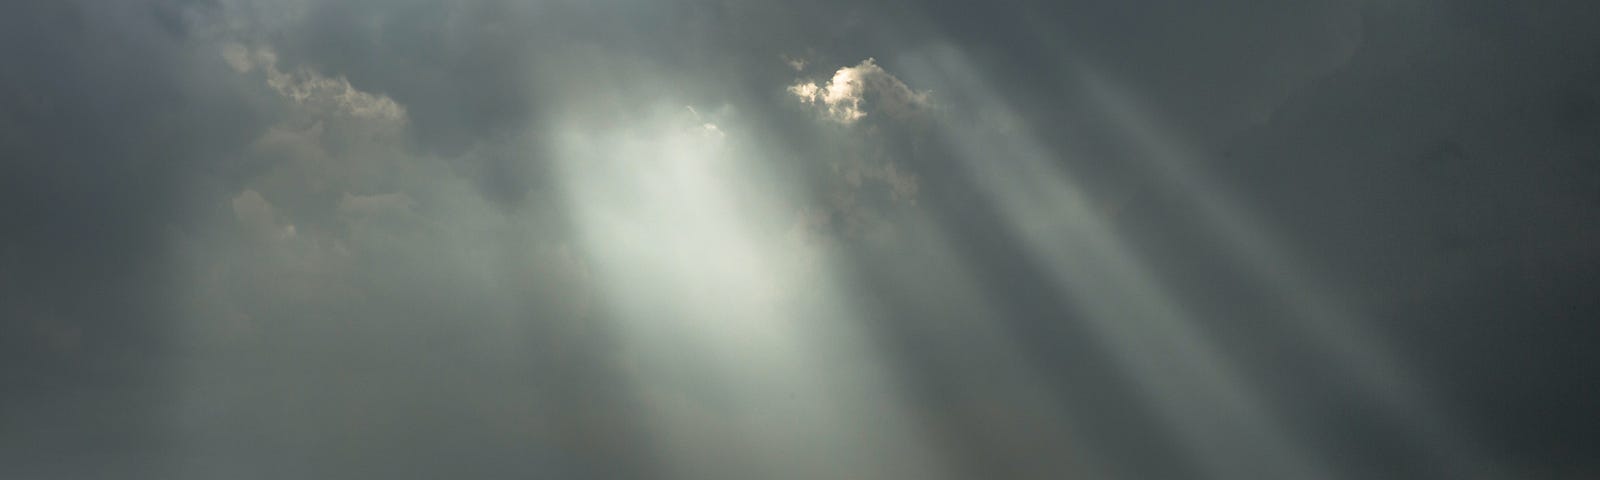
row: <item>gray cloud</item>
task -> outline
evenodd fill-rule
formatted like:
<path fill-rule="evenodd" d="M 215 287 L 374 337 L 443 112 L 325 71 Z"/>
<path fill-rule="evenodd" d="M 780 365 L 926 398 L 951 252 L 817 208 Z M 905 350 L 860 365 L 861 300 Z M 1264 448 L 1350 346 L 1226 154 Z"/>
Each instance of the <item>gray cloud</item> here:
<path fill-rule="evenodd" d="M 1205 4 L 1158 0 L 1113 7 L 1086 2 L 643 2 L 137 1 L 107 5 L 22 0 L 0 13 L 0 358 L 0 477 L 102 478 L 550 476 L 568 478 L 906 478 L 1187 478 L 1301 469 L 1334 478 L 1444 478 L 1479 467 L 1484 478 L 1585 476 L 1596 473 L 1588 412 L 1595 265 L 1596 19 L 1581 1 L 1519 7 L 1490 2 Z M 1328 334 L 1303 328 L 1320 321 L 1379 340 L 1434 416 L 1412 415 Z M 1302 318 L 1309 297 L 1344 313 Z"/>

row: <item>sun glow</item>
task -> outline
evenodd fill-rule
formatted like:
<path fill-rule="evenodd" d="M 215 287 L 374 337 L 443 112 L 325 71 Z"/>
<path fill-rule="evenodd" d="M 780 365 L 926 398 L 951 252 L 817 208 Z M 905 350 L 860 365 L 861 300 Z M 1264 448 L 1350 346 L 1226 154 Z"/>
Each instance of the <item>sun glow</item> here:
<path fill-rule="evenodd" d="M 848 325 L 849 309 L 831 299 L 826 275 L 805 259 L 817 256 L 776 219 L 796 217 L 777 183 L 767 182 L 757 163 L 716 123 L 680 121 L 669 118 L 635 129 L 612 131 L 575 129 L 562 135 L 566 146 L 561 170 L 584 250 L 593 261 L 613 318 L 623 334 L 629 373 L 670 462 L 687 478 L 778 477 L 784 478 L 827 477 L 863 469 L 888 469 L 926 479 L 928 461 L 895 417 L 892 391 L 883 389 L 873 361 Z M 847 371 L 833 366 L 846 362 L 855 367 Z"/>

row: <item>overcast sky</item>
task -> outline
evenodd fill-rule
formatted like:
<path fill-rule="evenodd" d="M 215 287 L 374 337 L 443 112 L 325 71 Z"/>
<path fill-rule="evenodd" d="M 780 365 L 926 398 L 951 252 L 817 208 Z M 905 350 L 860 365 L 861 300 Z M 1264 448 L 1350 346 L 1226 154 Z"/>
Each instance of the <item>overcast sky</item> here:
<path fill-rule="evenodd" d="M 818 479 L 1109 478 L 1579 479 L 1600 474 L 1600 8 L 1582 0 L 1196 1 L 704 0 L 10 0 L 0 10 L 0 478 L 25 479 L 532 478 Z"/>

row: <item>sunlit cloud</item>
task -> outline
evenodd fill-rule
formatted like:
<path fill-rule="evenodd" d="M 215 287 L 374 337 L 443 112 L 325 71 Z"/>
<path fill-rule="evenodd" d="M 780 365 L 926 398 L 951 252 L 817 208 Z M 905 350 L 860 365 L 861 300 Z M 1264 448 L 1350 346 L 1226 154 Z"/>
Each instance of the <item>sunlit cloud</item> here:
<path fill-rule="evenodd" d="M 896 118 L 904 118 L 926 110 L 929 105 L 929 92 L 914 90 L 876 64 L 875 59 L 868 58 L 856 65 L 839 68 L 827 82 L 800 82 L 788 87 L 788 91 L 803 103 L 816 105 L 824 109 L 831 120 L 844 124 L 851 124 L 869 115 L 870 111 Z"/>

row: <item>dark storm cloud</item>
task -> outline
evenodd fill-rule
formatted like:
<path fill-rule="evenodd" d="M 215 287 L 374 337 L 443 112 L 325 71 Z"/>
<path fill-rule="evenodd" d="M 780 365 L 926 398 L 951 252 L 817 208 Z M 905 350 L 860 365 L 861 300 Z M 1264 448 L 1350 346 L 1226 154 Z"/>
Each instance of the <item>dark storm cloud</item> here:
<path fill-rule="evenodd" d="M 230 78 L 226 66 L 216 62 L 188 36 L 190 23 L 211 12 L 204 4 L 181 2 L 122 2 L 111 4 L 23 1 L 0 6 L 1 57 L 6 62 L 0 83 L 0 247 L 0 374 L 3 378 L 0 475 L 15 477 L 145 476 L 157 471 L 165 426 L 159 414 L 170 361 L 170 329 L 174 315 L 170 236 L 189 226 L 191 184 L 221 154 L 246 141 L 262 120 L 257 108 Z"/>
<path fill-rule="evenodd" d="M 1183 8 L 1112 11 L 1055 3 L 1036 31 L 1016 41 L 953 30 L 995 43 L 979 63 L 997 66 L 1051 64 L 1043 58 L 1059 46 L 1087 60 L 1054 74 L 990 77 L 1042 135 L 1059 134 L 1064 151 L 1105 143 L 1099 153 L 1066 161 L 1100 181 L 1099 194 L 1126 204 L 1118 212 L 1135 241 L 1193 296 L 1222 298 L 1206 328 L 1215 332 L 1285 399 L 1289 421 L 1334 439 L 1323 448 L 1358 460 L 1342 466 L 1359 475 L 1406 471 L 1417 477 L 1432 462 L 1390 437 L 1406 419 L 1384 420 L 1358 386 L 1304 373 L 1336 367 L 1326 358 L 1286 354 L 1281 345 L 1302 344 L 1292 332 L 1222 318 L 1259 319 L 1276 315 L 1259 309 L 1271 300 L 1237 297 L 1253 281 L 1234 277 L 1239 267 L 1208 260 L 1206 225 L 1193 223 L 1191 198 L 1151 180 L 1150 159 L 1106 115 L 1091 90 L 1074 88 L 1074 68 L 1104 76 L 1159 111 L 1194 148 L 1187 160 L 1260 212 L 1367 317 L 1350 320 L 1388 340 L 1445 412 L 1482 441 L 1484 460 L 1536 475 L 1584 475 L 1596 468 L 1584 460 L 1595 428 L 1578 410 L 1595 396 L 1577 380 L 1593 373 L 1594 360 L 1583 343 L 1564 340 L 1591 337 L 1592 304 L 1581 292 L 1594 289 L 1594 123 L 1582 114 L 1594 95 L 1593 15 L 1575 4 L 1514 8 L 1419 2 L 1334 9 L 1337 14 L 1299 17 L 1289 11 L 1204 9 L 1178 29 L 1164 19 Z M 1276 29 L 1296 29 L 1323 35 L 1278 44 Z M 1069 87 L 1065 92 L 1028 88 L 1041 78 Z M 1027 41 L 1042 38 L 1047 44 L 1030 51 Z M 1357 410 L 1356 419 L 1330 413 Z M 1263 44 L 1286 51 L 1257 51 Z"/>
<path fill-rule="evenodd" d="M 1520 7 L 1466 3 L 1396 7 L 1372 15 L 1362 46 L 1349 64 L 1298 93 L 1263 130 L 1245 134 L 1231 146 L 1240 184 L 1294 235 L 1322 258 L 1378 315 L 1371 321 L 1424 372 L 1451 409 L 1476 429 L 1495 453 L 1533 476 L 1592 475 L 1595 425 L 1582 411 L 1597 395 L 1579 379 L 1593 375 L 1597 357 L 1578 338 L 1594 337 L 1592 294 L 1597 278 L 1597 208 L 1596 122 L 1580 113 L 1594 101 L 1599 71 L 1595 12 L 1573 3 Z"/>
<path fill-rule="evenodd" d="M 22 1 L 0 8 L 0 381 L 0 477 L 93 478 L 550 476 L 588 478 L 932 472 L 955 478 L 1186 478 L 1288 464 L 1268 433 L 1233 431 L 1258 418 L 1196 412 L 1236 392 L 1209 382 L 1222 369 L 1242 379 L 1262 419 L 1332 477 L 1453 477 L 1425 423 L 1397 410 L 1322 339 L 1290 322 L 1298 296 L 1252 270 L 1206 205 L 1243 206 L 1327 294 L 1352 314 L 1333 318 L 1380 338 L 1466 448 L 1507 476 L 1593 475 L 1594 390 L 1574 380 L 1592 375 L 1598 214 L 1596 13 L 1578 1 L 1514 7 L 1492 2 L 1068 2 L 360 1 L 350 2 L 148 1 L 96 4 Z M 1060 251 L 1037 237 L 1063 215 L 1083 210 L 1156 276 L 1219 361 L 1140 371 L 1127 364 L 1214 357 L 1118 350 L 1097 320 L 1137 326 L 1152 297 L 1120 319 L 1091 319 L 1085 284 L 1062 281 Z M 995 177 L 1047 185 L 1057 173 L 1080 185 L 1083 204 L 1030 204 L 993 188 Z M 666 161 L 698 155 L 725 161 L 736 178 L 681 186 Z M 787 299 L 774 315 L 816 330 L 779 340 L 752 315 L 759 294 Z M 1097 291 L 1124 299 L 1129 281 L 1105 272 Z M 672 210 L 706 197 L 724 200 L 702 210 Z"/>
<path fill-rule="evenodd" d="M 1518 9 L 1422 3 L 1356 6 L 1298 4 L 1251 9 L 1146 5 L 1119 10 L 1055 2 L 1029 9 L 934 7 L 931 21 L 947 29 L 1032 130 L 1060 152 L 1073 170 L 1096 180 L 1090 188 L 1117 212 L 1120 225 L 1193 302 L 1205 325 L 1276 399 L 1287 422 L 1309 435 L 1324 434 L 1317 446 L 1349 474 L 1426 476 L 1436 460 L 1406 434 L 1410 420 L 1392 417 L 1358 382 L 1346 383 L 1335 360 L 1314 354 L 1316 340 L 1258 321 L 1283 314 L 1258 292 L 1268 289 L 1206 247 L 1211 226 L 1193 222 L 1191 196 L 1151 179 L 1155 165 L 1116 121 L 1076 76 L 1088 71 L 1126 89 L 1156 111 L 1192 149 L 1185 159 L 1255 209 L 1364 316 L 1347 319 L 1389 341 L 1442 412 L 1478 441 L 1483 461 L 1538 475 L 1581 475 L 1595 468 L 1582 460 L 1594 427 L 1577 410 L 1595 395 L 1576 380 L 1592 373 L 1593 360 L 1579 340 L 1594 333 L 1583 318 L 1594 308 L 1581 292 L 1593 289 L 1594 131 L 1584 112 L 1594 93 L 1592 18 L 1574 6 Z M 1064 373 L 1063 391 L 1103 388 L 1099 400 L 1077 392 L 1066 399 L 1099 416 L 1143 415 L 1115 397 L 1116 384 L 1068 372 L 1101 362 L 1084 347 L 1049 340 L 1080 336 L 1033 334 L 1070 315 L 1054 304 L 1027 300 L 1028 269 L 998 253 L 1016 241 L 994 233 L 982 205 L 939 205 L 940 197 L 975 188 L 958 176 L 945 179 L 939 155 L 907 155 L 923 180 L 923 205 L 942 214 L 1002 287 L 1001 298 L 1020 309 L 1005 321 L 1038 347 L 1042 364 Z M 882 62 L 918 88 L 931 88 L 940 101 L 960 105 L 962 87 L 939 83 L 910 55 Z M 916 326 L 898 321 L 885 335 L 906 349 L 912 371 L 937 363 L 936 348 L 914 342 Z M 1108 439 L 1150 427 L 1090 420 L 1091 437 Z M 975 18 L 1032 26 L 992 34 Z M 956 377 L 931 372 L 929 388 L 947 388 Z M 1150 468 L 1173 456 L 1153 452 L 1137 460 Z M 890 277 L 883 285 L 916 285 Z"/>

